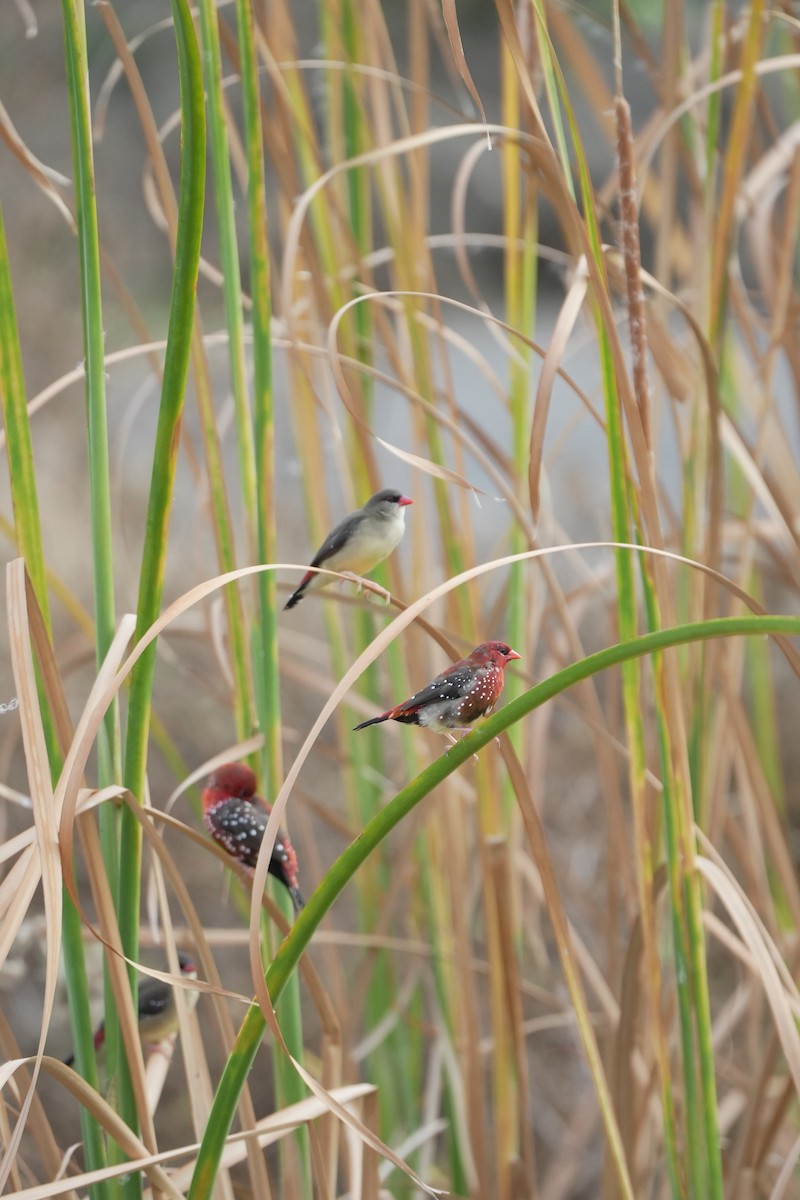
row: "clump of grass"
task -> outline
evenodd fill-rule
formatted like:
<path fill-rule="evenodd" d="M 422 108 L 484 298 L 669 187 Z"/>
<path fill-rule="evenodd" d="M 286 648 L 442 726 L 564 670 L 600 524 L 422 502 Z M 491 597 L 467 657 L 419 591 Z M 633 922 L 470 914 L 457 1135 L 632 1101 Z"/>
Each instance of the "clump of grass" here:
<path fill-rule="evenodd" d="M 74 194 L 6 122 L 19 188 L 51 205 L 66 255 L 52 275 L 64 308 L 78 297 L 85 369 L 29 397 L 22 365 L 33 335 L 23 222 L 11 197 L 0 230 L 0 380 L 9 480 L 8 652 L 19 708 L 2 714 L 11 779 L 0 897 L 0 962 L 20 957 L 37 910 L 46 914 L 43 1020 L 27 1028 L 16 1008 L 0 1026 L 7 1068 L 0 1097 L 7 1136 L 0 1178 L 26 1197 L 91 1190 L 93 1196 L 376 1195 L 439 1188 L 461 1196 L 788 1196 L 800 1149 L 795 1102 L 800 1084 L 795 949 L 800 903 L 792 853 L 792 700 L 798 684 L 796 593 L 795 442 L 798 173 L 793 143 L 795 26 L 755 3 L 732 22 L 718 1 L 700 46 L 690 49 L 683 9 L 667 5 L 658 31 L 615 3 L 607 30 L 587 14 L 537 2 L 528 12 L 499 1 L 490 21 L 500 91 L 481 86 L 476 49 L 454 9 L 411 4 L 401 39 L 378 4 L 322 6 L 318 57 L 306 58 L 293 10 L 201 4 L 197 26 L 184 0 L 173 0 L 171 23 L 136 31 L 108 6 L 99 15 L 63 0 L 66 82 L 51 103 L 70 106 Z M 264 842 L 290 825 L 308 902 L 300 917 L 266 888 L 268 853 L 224 890 L 211 859 L 232 864 L 199 830 L 194 787 L 216 762 L 249 757 L 274 808 Z M 353 738 L 350 727 L 489 637 L 505 637 L 523 656 L 500 710 L 445 756 L 423 731 L 382 727 Z M 334 588 L 282 617 L 282 595 L 338 516 L 390 482 L 416 498 L 404 545 L 374 576 L 391 593 L 388 607 Z M 108 132 L 130 93 L 141 130 L 152 241 L 140 252 L 173 273 L 168 323 L 132 264 L 120 273 L 102 178 L 112 162 L 133 190 L 136 167 Z M 197 1013 L 177 993 L 184 1076 L 140 1049 L 130 980 L 153 941 L 177 977 L 176 947 L 192 944 L 202 969 Z M 46 532 L 66 485 L 37 465 L 48 409 L 75 384 L 86 389 L 85 416 L 73 420 L 89 466 L 91 524 L 77 518 L 66 571 Z M 146 453 L 150 498 L 139 514 L 130 452 L 113 456 L 116 362 L 124 350 L 140 375 L 158 374 L 158 417 Z M 94 1055 L 86 947 L 104 946 L 107 1053 Z M 61 944 L 76 1072 L 43 1053 L 58 1010 Z M 155 76 L 180 81 L 180 110 L 169 114 Z M 86 52 L 101 41 L 116 63 L 104 82 Z M 476 206 L 474 180 L 490 190 L 500 229 Z M 169 42 L 171 58 L 154 75 L 146 60 Z M 80 1118 L 82 1150 L 61 1165 Z M 92 96 L 107 132 L 92 134 Z M 132 331 L 104 345 L 104 327 Z"/>

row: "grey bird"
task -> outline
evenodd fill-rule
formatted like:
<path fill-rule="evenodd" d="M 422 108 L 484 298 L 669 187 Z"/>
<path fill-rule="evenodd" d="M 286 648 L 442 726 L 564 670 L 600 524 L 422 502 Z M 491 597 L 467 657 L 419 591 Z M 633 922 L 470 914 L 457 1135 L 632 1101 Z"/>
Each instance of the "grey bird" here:
<path fill-rule="evenodd" d="M 312 568 L 323 567 L 331 571 L 344 572 L 359 576 L 366 574 L 391 554 L 401 541 L 405 530 L 405 507 L 413 503 L 412 499 L 393 489 L 386 489 L 372 496 L 363 507 L 344 518 L 331 532 L 321 546 L 310 564 Z M 335 581 L 330 577 L 309 570 L 283 607 L 290 610 L 299 603 L 308 590 L 324 587 Z"/>
<path fill-rule="evenodd" d="M 142 980 L 138 988 L 137 1006 L 139 1035 L 143 1045 L 156 1045 L 178 1030 L 178 1011 L 173 988 L 167 983 L 152 977 L 148 977 Z M 188 979 L 197 979 L 197 966 L 189 955 L 179 952 L 178 958 L 181 975 Z M 98 1051 L 105 1043 L 105 1025 L 102 1021 L 94 1033 L 94 1048 Z M 198 994 L 195 990 L 185 993 L 189 1005 L 192 1009 L 197 1004 Z M 74 1054 L 63 1060 L 68 1067 L 74 1064 Z"/>

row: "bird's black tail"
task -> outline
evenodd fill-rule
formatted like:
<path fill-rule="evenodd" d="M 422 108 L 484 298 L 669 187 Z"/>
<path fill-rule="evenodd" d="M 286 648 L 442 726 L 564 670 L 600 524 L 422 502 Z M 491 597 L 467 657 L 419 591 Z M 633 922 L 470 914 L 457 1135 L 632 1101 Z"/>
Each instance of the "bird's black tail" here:
<path fill-rule="evenodd" d="M 105 1038 L 104 1021 L 95 1031 L 93 1038 L 93 1043 L 96 1052 L 103 1046 Z M 63 1060 L 65 1065 L 72 1067 L 75 1062 L 75 1055 L 72 1053 Z"/>
<path fill-rule="evenodd" d="M 379 716 L 367 720 L 354 727 L 352 731 L 357 731 L 370 726 L 387 721 L 390 715 L 386 713 Z"/>
<path fill-rule="evenodd" d="M 287 602 L 284 606 L 284 610 L 290 609 L 296 606 L 303 598 L 307 589 L 312 582 L 315 576 L 315 572 L 309 571 L 302 579 L 296 589 L 290 596 Z"/>
<path fill-rule="evenodd" d="M 296 914 L 299 914 L 305 903 L 304 899 L 299 889 L 296 885 L 291 886 L 287 884 L 289 892 Z"/>

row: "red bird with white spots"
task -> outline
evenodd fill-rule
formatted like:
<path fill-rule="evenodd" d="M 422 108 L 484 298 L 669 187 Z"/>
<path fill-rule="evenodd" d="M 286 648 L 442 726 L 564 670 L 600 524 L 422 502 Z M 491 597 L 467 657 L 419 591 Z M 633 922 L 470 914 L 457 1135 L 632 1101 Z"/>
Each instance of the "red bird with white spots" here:
<path fill-rule="evenodd" d="M 250 869 L 255 868 L 271 808 L 256 792 L 256 777 L 252 770 L 242 763 L 229 763 L 221 766 L 210 776 L 202 795 L 204 821 L 207 829 L 216 842 L 232 857 Z M 287 888 L 295 908 L 299 912 L 304 903 L 298 884 L 298 866 L 296 853 L 288 837 L 283 831 L 279 830 L 268 868 L 270 873 Z"/>
<path fill-rule="evenodd" d="M 482 644 L 473 650 L 470 655 L 450 666 L 425 687 L 407 700 L 384 713 L 356 726 L 357 730 L 389 720 L 430 728 L 443 733 L 454 741 L 447 731 L 453 729 L 468 729 L 477 720 L 490 714 L 500 697 L 505 681 L 505 669 L 509 662 L 520 659 L 520 655 L 503 642 L 491 641 Z"/>

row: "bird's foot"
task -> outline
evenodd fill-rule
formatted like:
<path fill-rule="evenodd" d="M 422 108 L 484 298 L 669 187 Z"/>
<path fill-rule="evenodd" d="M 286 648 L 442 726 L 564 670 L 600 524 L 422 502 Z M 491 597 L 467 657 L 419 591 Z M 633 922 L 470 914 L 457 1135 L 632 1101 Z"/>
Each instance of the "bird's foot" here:
<path fill-rule="evenodd" d="M 364 593 L 368 600 L 371 594 L 380 599 L 388 606 L 391 600 L 391 595 L 389 591 L 373 581 L 366 579 L 351 572 L 343 571 L 342 577 L 356 584 L 357 594 Z"/>
<path fill-rule="evenodd" d="M 448 732 L 444 734 L 451 747 L 457 745 L 471 731 L 465 730 L 461 733 L 461 738 L 457 738 Z M 477 753 L 473 753 L 472 757 L 475 762 L 479 762 Z M 445 754 L 445 755 L 449 754 L 449 747 Z"/>
<path fill-rule="evenodd" d="M 164 1057 L 169 1064 L 174 1054 L 177 1037 L 176 1032 L 168 1035 L 159 1042 L 151 1043 L 147 1045 L 145 1057 L 147 1062 L 158 1057 Z"/>

